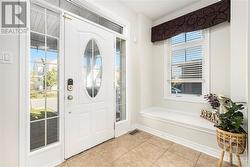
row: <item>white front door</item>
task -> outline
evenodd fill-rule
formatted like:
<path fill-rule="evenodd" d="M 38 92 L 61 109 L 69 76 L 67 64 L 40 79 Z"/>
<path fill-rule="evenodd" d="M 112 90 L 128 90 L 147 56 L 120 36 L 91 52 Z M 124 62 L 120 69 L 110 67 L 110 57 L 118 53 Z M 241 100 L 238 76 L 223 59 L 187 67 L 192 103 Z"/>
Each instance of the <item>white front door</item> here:
<path fill-rule="evenodd" d="M 89 23 L 74 18 L 70 19 L 65 18 L 65 23 L 65 93 L 66 91 L 65 100 L 65 158 L 68 158 L 105 141 L 114 137 L 114 123 L 115 119 L 114 102 L 114 60 L 115 56 L 114 39 L 114 35 L 107 31 Z"/>

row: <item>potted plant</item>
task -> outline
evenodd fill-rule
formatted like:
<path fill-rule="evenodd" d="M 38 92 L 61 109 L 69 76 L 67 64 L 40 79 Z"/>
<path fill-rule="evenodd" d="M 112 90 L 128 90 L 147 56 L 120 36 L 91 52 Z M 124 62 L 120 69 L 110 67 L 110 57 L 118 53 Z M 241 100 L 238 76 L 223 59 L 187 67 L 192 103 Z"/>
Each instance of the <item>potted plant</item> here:
<path fill-rule="evenodd" d="M 237 104 L 230 99 L 226 97 L 219 97 L 219 101 L 220 105 L 216 105 L 220 108 L 218 115 L 219 120 L 217 124 L 215 124 L 215 127 L 217 127 L 216 133 L 217 135 L 217 141 L 219 146 L 222 150 L 221 158 L 218 165 L 220 167 L 222 166 L 223 159 L 225 151 L 229 152 L 230 158 L 230 162 L 232 165 L 232 154 L 236 154 L 238 161 L 240 167 L 241 167 L 240 154 L 243 154 L 245 150 L 246 146 L 246 140 L 247 136 L 245 131 L 242 127 L 244 118 L 243 113 L 241 112 L 244 108 L 242 104 Z M 223 108 L 222 110 L 221 108 L 222 106 Z"/>

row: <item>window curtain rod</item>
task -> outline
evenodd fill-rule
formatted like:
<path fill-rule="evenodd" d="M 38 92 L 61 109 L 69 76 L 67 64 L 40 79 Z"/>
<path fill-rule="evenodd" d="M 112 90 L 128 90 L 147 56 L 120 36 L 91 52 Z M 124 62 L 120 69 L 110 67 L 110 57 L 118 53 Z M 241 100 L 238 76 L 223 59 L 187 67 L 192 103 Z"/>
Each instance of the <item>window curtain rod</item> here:
<path fill-rule="evenodd" d="M 172 20 L 166 22 L 156 26 L 152 27 L 151 32 L 151 41 L 153 42 L 165 40 L 181 33 L 195 31 L 205 29 L 216 25 L 227 21 L 230 22 L 230 0 L 221 0 L 221 1 L 195 11 L 182 16 Z"/>

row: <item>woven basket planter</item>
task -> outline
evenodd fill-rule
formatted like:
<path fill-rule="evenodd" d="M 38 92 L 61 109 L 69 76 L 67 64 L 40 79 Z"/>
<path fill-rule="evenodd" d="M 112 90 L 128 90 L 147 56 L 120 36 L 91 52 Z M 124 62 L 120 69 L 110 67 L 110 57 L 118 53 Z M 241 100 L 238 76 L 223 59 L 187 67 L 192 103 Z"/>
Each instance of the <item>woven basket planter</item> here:
<path fill-rule="evenodd" d="M 222 129 L 217 128 L 216 133 L 217 131 L 217 142 L 220 148 L 225 151 L 227 152 L 237 154 L 235 155 L 243 154 L 245 150 L 246 146 L 246 141 L 247 135 L 244 133 L 233 133 L 221 130 Z"/>

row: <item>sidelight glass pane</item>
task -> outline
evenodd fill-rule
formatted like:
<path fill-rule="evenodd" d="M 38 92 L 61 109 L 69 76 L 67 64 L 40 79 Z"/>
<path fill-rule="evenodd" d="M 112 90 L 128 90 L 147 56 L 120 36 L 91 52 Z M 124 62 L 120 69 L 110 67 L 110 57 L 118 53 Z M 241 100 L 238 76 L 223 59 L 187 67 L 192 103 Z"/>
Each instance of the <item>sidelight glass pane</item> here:
<path fill-rule="evenodd" d="M 43 33 L 44 35 L 45 31 L 45 9 L 37 5 L 33 4 L 31 5 L 30 22 L 30 26 L 31 30 L 36 32 Z"/>
<path fill-rule="evenodd" d="M 47 92 L 47 97 L 46 101 L 47 107 L 46 109 L 47 113 L 47 118 L 52 117 L 58 116 L 58 96 L 57 91 L 49 91 L 51 92 Z"/>
<path fill-rule="evenodd" d="M 58 30 L 60 29 L 59 25 L 60 19 L 59 14 L 49 10 L 47 10 L 47 34 L 54 37 L 59 37 L 59 32 Z"/>
<path fill-rule="evenodd" d="M 45 104 L 45 93 L 41 91 L 31 90 L 30 95 L 31 100 L 30 101 L 30 121 L 33 121 L 43 119 L 45 118 L 45 113 L 46 109 Z"/>
<path fill-rule="evenodd" d="M 55 38 L 48 37 L 46 38 L 47 44 L 46 60 L 47 63 L 52 64 L 57 64 L 58 62 L 58 40 Z"/>
<path fill-rule="evenodd" d="M 41 35 L 36 33 L 31 33 L 31 38 L 30 49 L 31 47 L 30 54 L 30 60 L 31 62 L 42 63 L 45 61 L 45 35 Z"/>
<path fill-rule="evenodd" d="M 39 63 L 30 63 L 30 120 L 32 121 L 42 119 L 46 118 L 45 117 L 45 107 L 46 109 L 45 102 L 45 95 L 44 88 L 45 90 L 44 79 L 44 65 Z"/>
<path fill-rule="evenodd" d="M 58 130 L 59 122 L 59 118 L 54 118 L 52 119 L 48 119 L 47 122 L 47 145 L 53 143 L 57 142 L 59 139 L 59 134 Z"/>
<path fill-rule="evenodd" d="M 30 46 L 30 151 L 36 150 L 47 145 L 58 141 L 59 139 L 58 135 L 59 131 L 59 104 L 58 106 L 59 97 L 58 86 L 59 76 L 58 72 L 59 66 L 58 62 L 59 58 L 59 49 L 60 19 L 59 14 L 47 9 L 31 4 L 31 21 Z M 47 21 L 45 24 L 45 20 Z"/>
<path fill-rule="evenodd" d="M 125 120 L 126 118 L 126 55 L 125 48 L 126 50 L 125 42 L 126 41 L 119 38 L 117 38 L 116 43 L 116 64 L 115 77 L 116 95 L 116 121 L 118 121 Z"/>
<path fill-rule="evenodd" d="M 35 149 L 37 149 L 41 147 L 45 146 L 45 122 L 44 120 L 42 121 L 34 122 L 30 124 L 30 149 L 31 151 Z"/>

